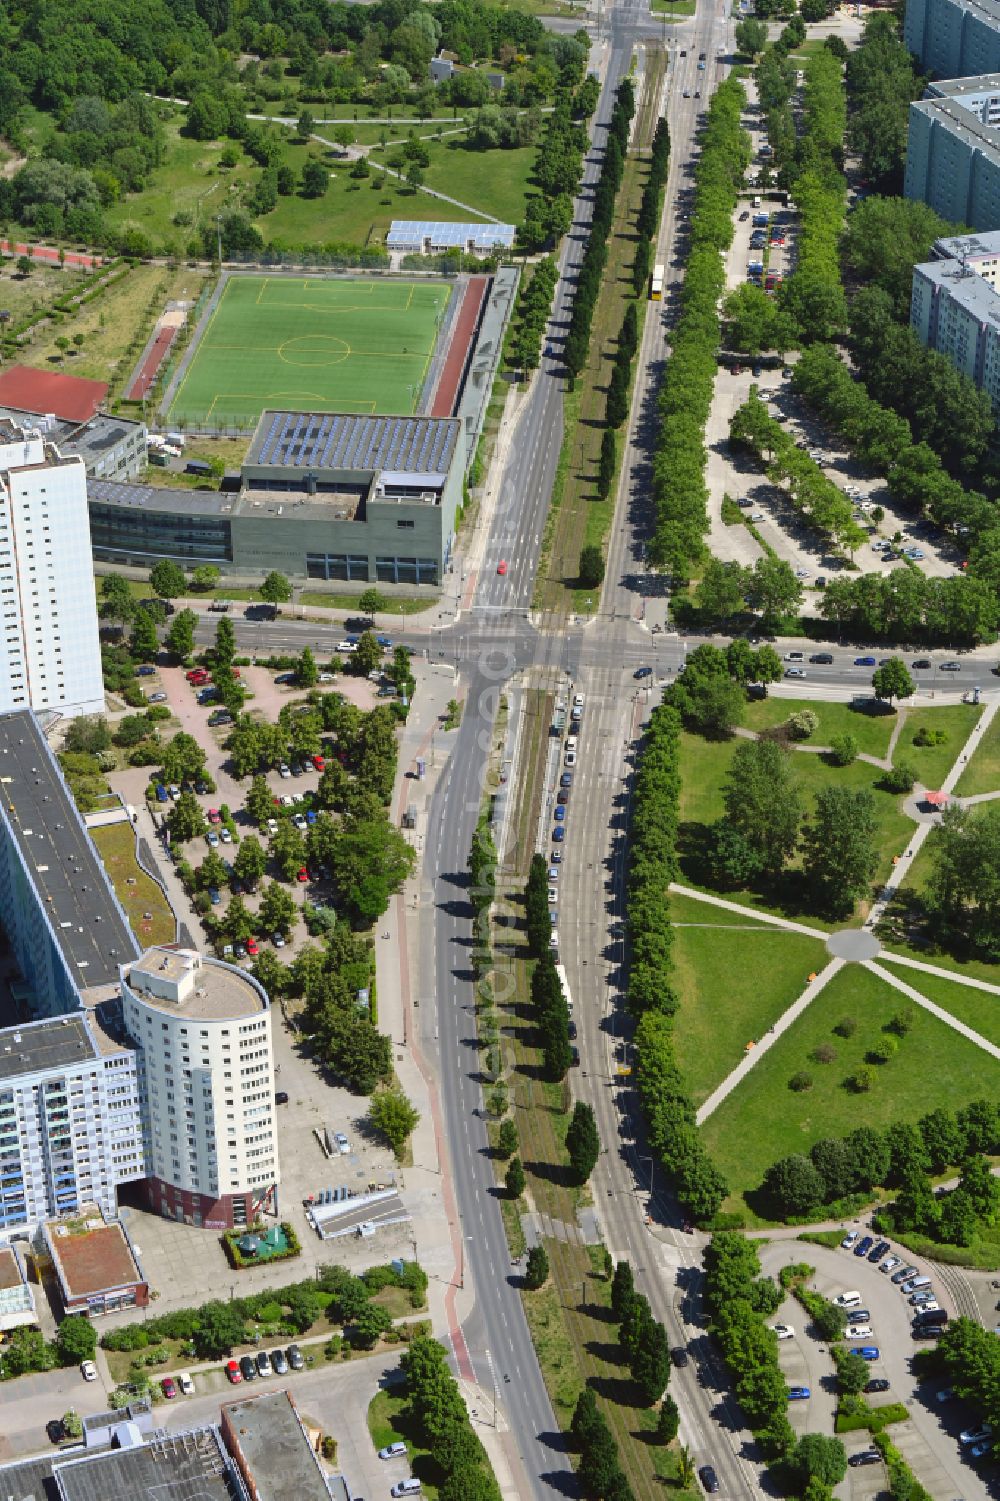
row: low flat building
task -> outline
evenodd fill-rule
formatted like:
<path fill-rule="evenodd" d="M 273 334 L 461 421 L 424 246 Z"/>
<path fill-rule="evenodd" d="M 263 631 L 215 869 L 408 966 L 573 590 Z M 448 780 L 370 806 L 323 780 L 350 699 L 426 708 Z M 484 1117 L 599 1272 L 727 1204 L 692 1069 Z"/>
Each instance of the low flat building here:
<path fill-rule="evenodd" d="M 416 254 L 439 254 L 455 251 L 475 255 L 488 256 L 498 252 L 512 252 L 516 235 L 516 226 L 495 222 L 488 223 L 439 221 L 418 221 L 398 219 L 392 221 L 385 245 L 391 251 Z"/>
<path fill-rule="evenodd" d="M 292 1496 L 297 1501 L 330 1501 L 331 1492 L 298 1413 L 294 1400 L 286 1390 L 276 1390 L 224 1405 L 221 1412 L 220 1430 L 224 1444 L 233 1458 L 252 1501 L 284 1501 Z"/>
<path fill-rule="evenodd" d="M 52 1261 L 65 1314 L 79 1313 L 95 1317 L 133 1307 L 147 1307 L 149 1300 L 149 1289 L 124 1226 L 118 1221 L 108 1222 L 98 1208 L 91 1207 L 72 1220 L 47 1221 L 43 1227 L 44 1242 Z"/>
<path fill-rule="evenodd" d="M 904 189 L 905 197 L 925 202 L 948 221 L 980 231 L 1000 230 L 1000 72 L 930 84 L 921 100 L 911 103 Z"/>
<path fill-rule="evenodd" d="M 996 289 L 1000 266 L 1000 232 L 964 238 L 956 237 L 940 239 L 933 249 L 941 258 L 913 267 L 910 324 L 924 345 L 946 356 L 960 373 L 964 374 L 989 397 L 995 415 L 1000 415 L 1000 295 Z"/>
<path fill-rule="evenodd" d="M 0 1247 L 0 1333 L 6 1333 L 17 1327 L 37 1324 L 33 1291 L 29 1283 L 25 1266 L 18 1245 Z"/>
<path fill-rule="evenodd" d="M 0 1496 L 21 1501 L 154 1501 L 248 1501 L 247 1493 L 215 1426 L 201 1427 L 170 1434 L 160 1433 L 147 1436 L 127 1410 L 111 1415 L 117 1420 L 108 1426 L 111 1446 L 85 1451 L 76 1449 L 0 1466 Z"/>
<path fill-rule="evenodd" d="M 0 418 L 7 418 L 24 428 L 37 430 L 67 458 L 81 457 L 88 476 L 119 480 L 134 478 L 145 470 L 147 459 L 147 430 L 144 422 L 109 415 L 102 410 L 109 387 L 104 383 L 14 364 L 0 374 Z"/>

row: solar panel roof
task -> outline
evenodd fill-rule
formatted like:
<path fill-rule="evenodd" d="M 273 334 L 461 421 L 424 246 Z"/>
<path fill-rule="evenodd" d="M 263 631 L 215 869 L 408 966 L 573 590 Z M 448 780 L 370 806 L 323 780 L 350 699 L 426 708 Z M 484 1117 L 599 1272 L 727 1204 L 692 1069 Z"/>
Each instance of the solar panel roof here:
<path fill-rule="evenodd" d="M 397 473 L 448 474 L 457 440 L 458 424 L 457 419 L 395 416 L 365 416 L 283 411 L 264 411 L 245 463 L 251 465 L 362 471 L 390 470 Z"/>
<path fill-rule="evenodd" d="M 471 241 L 477 248 L 513 248 L 516 226 L 500 223 L 468 223 L 441 221 L 393 220 L 387 239 L 388 247 L 393 248 L 422 243 L 429 238 L 433 245 L 463 248 Z"/>

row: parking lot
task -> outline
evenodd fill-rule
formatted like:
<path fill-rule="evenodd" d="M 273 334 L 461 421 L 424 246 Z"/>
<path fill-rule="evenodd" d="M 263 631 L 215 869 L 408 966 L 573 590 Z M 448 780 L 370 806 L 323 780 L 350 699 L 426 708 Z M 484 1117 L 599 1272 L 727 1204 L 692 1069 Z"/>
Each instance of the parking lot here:
<path fill-rule="evenodd" d="M 958 1433 L 978 1415 L 961 1401 L 939 1401 L 940 1379 L 921 1382 L 914 1373 L 913 1356 L 924 1345 L 913 1340 L 910 1327 L 914 1310 L 905 1294 L 876 1266 L 846 1250 L 785 1241 L 762 1246 L 761 1263 L 767 1273 L 776 1276 L 781 1266 L 804 1260 L 816 1268 L 809 1285 L 830 1300 L 847 1291 L 857 1289 L 870 1316 L 871 1337 L 846 1341 L 850 1347 L 872 1343 L 880 1353 L 870 1364 L 870 1377 L 888 1380 L 888 1391 L 868 1397 L 873 1406 L 897 1401 L 908 1407 L 909 1419 L 888 1429 L 890 1438 L 900 1448 L 921 1484 L 936 1498 L 964 1497 L 966 1501 L 986 1501 L 994 1471 L 988 1463 L 974 1461 L 959 1445 Z M 779 1343 L 780 1364 L 788 1384 L 809 1387 L 809 1399 L 789 1402 L 789 1419 L 796 1432 L 817 1431 L 832 1433 L 835 1404 L 834 1366 L 825 1342 L 811 1332 L 807 1312 L 794 1299 L 787 1299 L 774 1318 L 795 1328 L 795 1337 Z M 882 1463 L 851 1468 L 835 1494 L 843 1501 L 868 1501 L 887 1490 L 887 1477 Z M 871 1448 L 870 1435 L 864 1430 L 843 1435 L 848 1456 Z M 953 1318 L 956 1310 L 947 1288 L 934 1279 L 934 1296 Z"/>

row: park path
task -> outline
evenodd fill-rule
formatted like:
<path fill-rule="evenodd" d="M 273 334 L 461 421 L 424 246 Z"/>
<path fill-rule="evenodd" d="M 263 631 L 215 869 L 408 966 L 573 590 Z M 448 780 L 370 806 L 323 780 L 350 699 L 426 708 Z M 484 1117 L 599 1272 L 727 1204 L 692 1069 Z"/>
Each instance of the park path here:
<path fill-rule="evenodd" d="M 439 191 L 429 187 L 422 183 L 418 191 L 450 204 L 479 219 L 496 224 L 501 222 L 492 215 Z M 315 131 L 311 137 L 333 150 L 344 153 L 345 160 L 354 160 L 367 155 L 366 149 L 353 146 L 346 149 Z M 394 177 L 397 181 L 405 182 L 405 176 L 380 162 L 376 165 L 378 171 Z"/>
<path fill-rule="evenodd" d="M 762 1040 L 758 1041 L 700 1106 L 695 1119 L 700 1126 L 736 1088 L 783 1033 L 794 1023 L 847 960 L 833 957 L 820 973 L 812 976 L 802 993 L 786 1010 Z M 915 813 L 912 798 L 903 806 L 918 822 L 903 854 L 896 858 L 890 874 L 859 931 L 871 933 L 909 871 L 919 851 L 935 825 L 936 814 Z M 999 1062 L 1000 1048 L 886 968 L 876 958 L 857 958 L 869 971 Z M 738 903 L 671 882 L 671 891 L 745 917 L 751 915 L 758 923 L 771 924 L 829 941 L 831 935 L 801 923 L 753 911 Z M 1000 707 L 1000 699 L 989 700 L 941 785 L 941 790 L 950 793 Z M 999 986 L 886 951 L 878 954 L 879 959 L 1000 996 Z M 967 801 L 983 801 L 1000 796 L 1000 790 Z M 890 741 L 888 762 L 879 765 L 890 764 L 894 743 Z M 796 747 L 816 751 L 817 747 Z M 875 760 L 870 755 L 858 759 Z"/>

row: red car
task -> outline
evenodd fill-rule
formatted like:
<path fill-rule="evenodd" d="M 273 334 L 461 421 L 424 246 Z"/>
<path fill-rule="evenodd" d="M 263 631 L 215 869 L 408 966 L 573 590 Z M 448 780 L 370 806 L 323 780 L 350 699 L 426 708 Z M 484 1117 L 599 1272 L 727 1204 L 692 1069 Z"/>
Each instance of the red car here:
<path fill-rule="evenodd" d="M 259 946 L 258 942 L 255 938 L 251 937 L 247 940 L 246 947 L 248 955 L 253 956 L 257 956 L 259 952 Z"/>
<path fill-rule="evenodd" d="M 221 823 L 221 815 L 218 809 L 214 808 L 210 808 L 207 815 L 208 819 L 211 824 L 217 825 Z"/>
<path fill-rule="evenodd" d="M 227 1377 L 231 1384 L 240 1384 L 242 1380 L 242 1376 L 238 1362 L 234 1359 L 230 1359 L 226 1364 L 225 1369 Z"/>
<path fill-rule="evenodd" d="M 324 756 L 317 754 L 312 756 L 312 763 L 315 769 L 320 772 L 323 772 L 326 764 Z"/>
<path fill-rule="evenodd" d="M 302 867 L 298 870 L 296 878 L 299 883 L 306 883 L 309 879 L 309 873 L 306 867 Z"/>
<path fill-rule="evenodd" d="M 501 560 L 498 564 L 497 571 L 498 575 L 505 576 L 507 572 L 507 564 L 505 560 Z"/>
<path fill-rule="evenodd" d="M 164 1397 L 168 1399 L 174 1399 L 178 1394 L 178 1389 L 176 1383 L 172 1377 L 167 1376 L 162 1379 L 161 1386 Z"/>
<path fill-rule="evenodd" d="M 195 686 L 201 686 L 209 681 L 209 675 L 205 668 L 198 668 L 188 671 L 186 675 L 188 681 Z"/>

